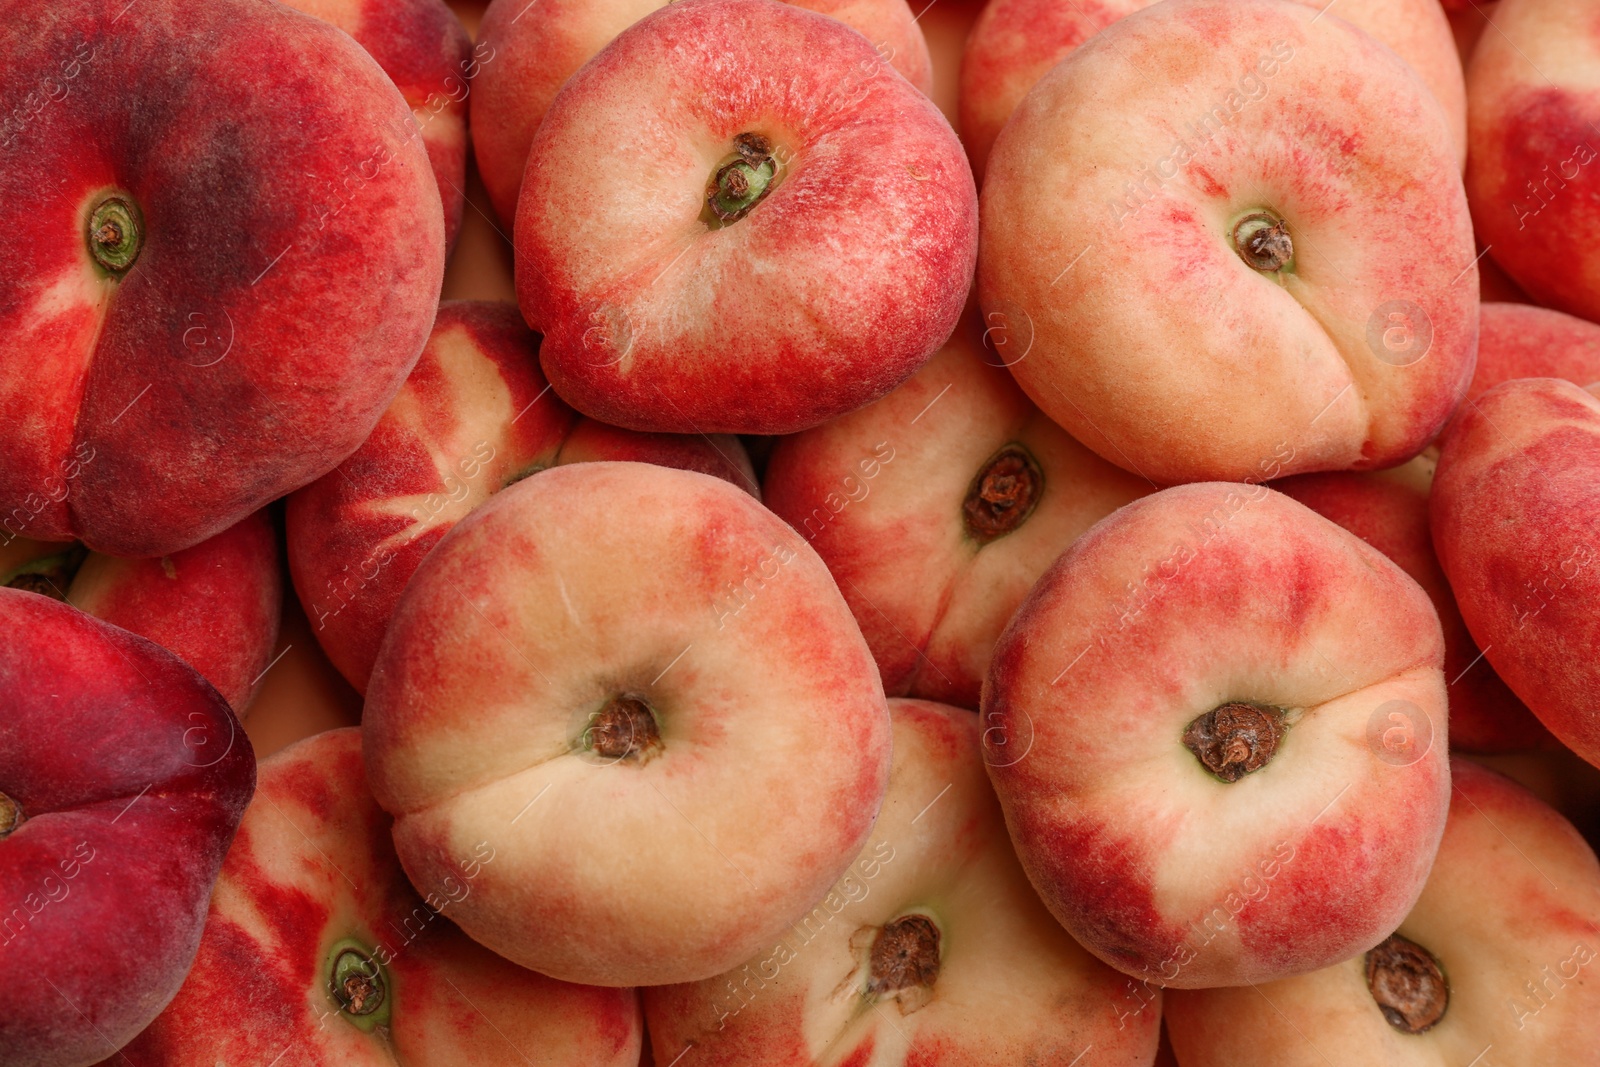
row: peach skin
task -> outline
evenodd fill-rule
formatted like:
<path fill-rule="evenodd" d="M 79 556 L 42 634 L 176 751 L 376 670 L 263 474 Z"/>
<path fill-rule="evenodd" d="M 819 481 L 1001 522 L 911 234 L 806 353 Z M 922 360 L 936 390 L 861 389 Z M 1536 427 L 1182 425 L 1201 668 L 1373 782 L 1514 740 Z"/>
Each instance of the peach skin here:
<path fill-rule="evenodd" d="M 243 718 L 268 664 L 278 634 L 282 603 L 283 576 L 276 534 L 264 510 L 193 547 L 156 559 L 132 559 L 89 552 L 82 545 L 18 541 L 0 548 L 0 586 L 24 589 L 57 599 L 163 646 L 200 672 Z"/>
<path fill-rule="evenodd" d="M 367 694 L 363 731 L 369 777 L 378 800 L 394 816 L 396 849 L 414 885 L 433 886 L 476 841 L 490 840 L 501 856 L 451 916 L 472 938 L 515 962 L 560 979 L 609 986 L 697 981 L 724 972 L 771 944 L 835 884 L 864 847 L 883 797 L 889 770 L 890 726 L 878 673 L 858 629 L 822 560 L 783 522 L 734 485 L 703 474 L 626 461 L 559 466 L 504 490 L 455 526 L 419 566 L 390 623 Z"/>
<path fill-rule="evenodd" d="M 1600 399 L 1572 383 L 1552 378 L 1507 380 L 1477 398 L 1458 415 L 1444 441 L 1430 506 L 1434 544 L 1469 630 L 1499 674 L 1555 736 L 1589 762 L 1600 766 L 1600 660 L 1592 653 L 1600 639 L 1600 527 Z"/>
<path fill-rule="evenodd" d="M 1427 593 L 1377 549 L 1292 500 L 1263 486 L 1203 482 L 1161 491 L 1125 506 L 1077 540 L 1039 581 L 1002 635 L 986 680 L 982 707 L 986 760 L 1023 866 L 1055 917 L 1094 954 L 1152 987 L 1193 988 L 1266 982 L 1320 969 L 1375 946 L 1398 925 L 1420 894 L 1443 828 L 1449 795 L 1443 641 Z"/>
<path fill-rule="evenodd" d="M 1036 579 L 1071 541 L 1100 518 L 1155 487 L 1096 456 L 1051 422 L 1022 393 L 1001 364 L 1005 345 L 983 346 L 975 317 L 968 317 L 931 362 L 895 391 L 867 408 L 778 442 L 763 484 L 766 503 L 812 544 L 830 568 L 869 643 L 889 694 L 919 696 L 975 709 L 994 642 Z"/>
<path fill-rule="evenodd" d="M 356 689 L 364 692 L 390 617 L 411 574 L 431 548 L 464 516 L 504 487 L 555 465 L 598 459 L 650 462 L 702 471 L 756 491 L 753 473 L 740 441 L 728 436 L 645 434 L 613 428 L 579 416 L 552 393 L 537 365 L 538 340 L 511 304 L 482 301 L 448 301 L 441 305 L 429 342 L 407 382 L 361 448 L 335 470 L 289 498 L 286 515 L 289 561 L 295 587 L 323 650 Z"/>
<path fill-rule="evenodd" d="M 894 754 L 885 806 L 867 846 L 841 880 L 810 912 L 743 966 L 702 982 L 645 990 L 646 1015 L 661 1067 L 677 1058 L 711 1067 L 818 1067 L 850 1064 L 908 1067 L 930 1064 L 1075 1064 L 1079 1067 L 1150 1067 L 1157 1045 L 1162 999 L 1133 997 L 1128 979 L 1092 957 L 1059 926 L 1041 904 L 1016 859 L 980 758 L 980 725 L 971 712 L 930 702 L 890 700 Z"/>
<path fill-rule="evenodd" d="M 9 249 L 0 269 L 0 533 L 48 541 L 81 540 L 96 552 L 155 558 L 191 547 L 332 469 L 365 439 L 422 350 L 436 307 L 446 255 L 438 189 L 406 101 L 373 59 L 342 30 L 279 4 L 245 0 L 142 0 L 132 9 L 125 0 L 0 0 L 0 61 L 17 106 L 0 117 L 0 224 Z"/>
<path fill-rule="evenodd" d="M 475 159 L 496 214 L 509 228 L 513 223 L 526 160 L 536 131 L 561 88 L 588 61 L 623 30 L 667 4 L 668 0 L 541 0 L 534 6 L 523 0 L 495 0 L 487 6 L 479 32 L 479 49 L 485 55 L 470 98 Z M 924 94 L 932 89 L 932 70 L 928 47 L 906 0 L 786 0 L 796 6 L 835 18 L 863 34 L 881 56 Z"/>
<path fill-rule="evenodd" d="M 541 1064 L 550 1067 L 636 1067 L 643 1030 L 635 991 L 570 985 L 518 967 L 472 942 L 451 921 L 452 912 L 473 895 L 482 876 L 505 859 L 487 839 L 461 855 L 437 884 L 414 890 L 395 856 L 388 817 L 371 797 L 364 778 L 360 728 L 343 728 L 314 735 L 262 761 L 258 790 L 220 874 L 195 965 L 166 1011 L 111 1063 L 145 1067 L 210 1067 L 221 1062 L 281 1067 L 442 1067 Z"/>
<path fill-rule="evenodd" d="M 1172 0 L 1127 15 L 1075 50 L 1030 91 L 996 141 L 983 188 L 979 295 L 983 310 L 1032 342 L 1010 370 L 1039 408 L 1099 455 L 1159 484 L 1216 479 L 1253 481 L 1273 462 L 1280 474 L 1391 467 L 1419 453 L 1444 425 L 1470 380 L 1476 344 L 1478 289 L 1471 227 L 1454 149 L 1439 105 L 1413 71 L 1387 47 L 1344 21 L 1286 0 Z"/>
<path fill-rule="evenodd" d="M 1320 1067 L 1332 1063 L 1384 1064 L 1388 1067 L 1540 1067 L 1591 1062 L 1600 1038 L 1600 987 L 1592 977 L 1600 947 L 1600 868 L 1591 849 L 1567 821 L 1518 785 L 1468 761 L 1455 760 L 1449 818 L 1437 858 L 1422 895 L 1394 933 L 1373 950 L 1317 972 L 1256 987 L 1171 992 L 1167 1001 L 1167 1026 L 1184 1067 Z"/>

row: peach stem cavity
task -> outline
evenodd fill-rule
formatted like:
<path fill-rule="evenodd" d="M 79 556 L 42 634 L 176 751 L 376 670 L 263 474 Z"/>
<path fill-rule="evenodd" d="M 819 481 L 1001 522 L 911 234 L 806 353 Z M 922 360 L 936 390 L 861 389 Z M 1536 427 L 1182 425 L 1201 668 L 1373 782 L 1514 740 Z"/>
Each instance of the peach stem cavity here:
<path fill-rule="evenodd" d="M 1286 731 L 1286 712 L 1281 708 L 1244 702 L 1228 702 L 1194 719 L 1184 731 L 1183 743 L 1212 775 L 1227 783 L 1236 782 L 1246 774 L 1263 768 L 1274 756 Z"/>

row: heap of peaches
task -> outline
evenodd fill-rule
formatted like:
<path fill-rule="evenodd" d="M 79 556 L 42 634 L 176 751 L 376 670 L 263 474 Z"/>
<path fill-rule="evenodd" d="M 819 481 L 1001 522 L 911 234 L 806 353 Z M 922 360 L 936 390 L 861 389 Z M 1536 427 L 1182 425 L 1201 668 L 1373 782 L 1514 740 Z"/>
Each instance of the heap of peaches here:
<path fill-rule="evenodd" d="M 1579 0 L 0 0 L 0 1063 L 0 1067 L 319 1067 L 325 1065 L 624 1067 L 1577 1067 L 1600 1062 L 1600 273 L 1600 11 Z"/>

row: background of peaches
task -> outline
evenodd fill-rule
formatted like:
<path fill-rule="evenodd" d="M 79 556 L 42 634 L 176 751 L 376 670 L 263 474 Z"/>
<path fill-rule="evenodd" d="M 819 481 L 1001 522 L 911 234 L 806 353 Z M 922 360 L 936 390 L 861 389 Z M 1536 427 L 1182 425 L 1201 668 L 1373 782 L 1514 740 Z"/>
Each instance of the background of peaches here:
<path fill-rule="evenodd" d="M 1061 160 L 1090 158 L 1093 139 L 1052 141 L 1054 114 L 1147 91 L 1081 59 L 1025 117 L 1035 125 L 1030 152 L 996 140 L 1007 116 L 1066 46 L 1145 3 L 1085 0 L 806 5 L 844 20 L 880 18 L 894 42 L 875 53 L 928 95 L 961 138 L 982 184 L 987 161 L 1000 157 L 1010 199 L 985 200 L 1012 257 L 979 264 L 996 299 L 970 302 L 949 341 L 916 373 L 870 405 L 787 437 L 620 429 L 590 415 L 627 404 L 581 373 L 552 396 L 518 309 L 515 254 L 509 237 L 529 129 L 525 97 L 542 105 L 562 86 L 516 47 L 526 1 L 364 2 L 413 12 L 410 33 L 445 41 L 449 62 L 386 64 L 423 129 L 451 247 L 425 352 L 378 429 L 341 468 L 200 544 L 163 556 L 139 552 L 143 531 L 102 526 L 116 556 L 55 541 L 6 536 L 0 574 L 176 651 L 218 689 L 264 763 L 210 913 L 220 916 L 173 1003 L 132 1043 L 115 1054 L 93 1004 L 26 1004 L 0 1040 L 7 1063 L 1585 1064 L 1600 1055 L 1592 961 L 1600 945 L 1600 735 L 1581 713 L 1594 705 L 1595 406 L 1564 387 L 1490 389 L 1522 378 L 1600 381 L 1600 263 L 1589 252 L 1595 201 L 1583 148 L 1600 116 L 1600 19 L 1579 0 L 1338 0 L 1328 8 L 1385 40 L 1416 68 L 1415 95 L 1383 99 L 1402 76 L 1377 77 L 1372 114 L 1441 103 L 1438 127 L 1383 158 L 1409 167 L 1408 196 L 1364 217 L 1394 276 L 1440 275 L 1430 293 L 1475 269 L 1439 254 L 1453 239 L 1477 252 L 1478 293 L 1399 303 L 1400 325 L 1432 340 L 1388 362 L 1438 379 L 1423 388 L 1461 443 L 1447 508 L 1433 486 L 1439 453 L 1378 416 L 1365 428 L 1379 459 L 1330 436 L 1285 447 L 1236 430 L 1255 410 L 1294 411 L 1300 378 L 1233 380 L 1237 406 L 1212 409 L 1217 442 L 1179 426 L 1176 413 L 1207 393 L 1177 389 L 1157 402 L 1099 399 L 1119 415 L 1098 419 L 1042 397 L 1080 395 L 1083 379 L 1052 378 L 1035 353 L 1171 305 L 1187 318 L 1187 293 L 1111 290 L 1083 281 L 1079 322 L 1035 319 L 1039 287 L 1080 284 L 1104 192 Z M 811 585 L 816 626 L 859 628 L 883 687 L 827 698 L 890 713 L 874 728 L 808 723 L 819 752 L 849 749 L 883 809 L 856 796 L 823 852 L 799 861 L 775 825 L 771 853 L 751 856 L 792 899 L 747 901 L 693 865 L 590 910 L 534 896 L 505 924 L 503 844 L 469 842 L 451 822 L 411 830 L 404 875 L 387 839 L 395 804 L 412 810 L 429 789 L 407 775 L 503 741 L 489 716 L 465 740 L 412 727 L 433 660 L 406 677 L 396 665 L 374 723 L 368 683 L 407 578 L 459 520 L 475 516 L 452 540 L 504 552 L 565 494 L 596 493 L 619 508 L 616 521 L 674 509 L 728 518 L 768 550 L 739 571 L 674 577 L 743 626 L 748 655 L 792 653 L 797 690 L 822 654 L 765 616 L 778 575 Z M 1253 746 L 1245 758 L 1184 734 L 1189 765 L 1123 758 L 1096 733 L 1095 707 L 1141 706 L 1197 677 L 1367 675 L 1380 699 L 1343 710 L 1344 736 L 1363 743 L 1356 794 L 1278 787 L 1212 813 L 1212 781 L 1174 788 L 1183 808 L 1215 817 L 1169 826 L 1166 791 L 1198 758 L 1231 786 L 1272 758 L 1284 727 L 1226 721 Z M 0 974 L 51 973 L 51 955 L 4 954 L 110 865 L 63 858 L 58 900 L 31 875 L 0 883 L 28 912 L 0 946 Z M 399 623 L 418 648 L 457 634 L 468 649 L 506 637 L 490 621 L 446 623 L 461 582 L 437 554 Z M 1108 209 L 1143 228 L 1096 278 L 1166 254 L 1143 199 L 1176 160 L 1149 131 L 1145 190 Z M 1286 560 L 1315 560 L 1302 624 L 1339 648 L 1298 647 L 1277 619 Z M 349 30 L 380 62 L 403 52 L 360 2 L 294 4 Z M 742 782 L 760 792 L 812 799 L 832 788 L 830 758 Z M 195 367 L 226 358 L 237 324 L 210 308 L 187 315 Z M 1141 912 L 1120 864 L 1152 840 L 1172 849 Z M 591 480 L 575 464 L 636 460 L 708 476 L 719 484 L 614 469 Z M 1346 766 L 1282 752 L 1278 767 L 1320 784 Z M 602 544 L 612 531 L 550 521 L 547 543 Z M 628 707 L 617 761 L 659 742 Z M 1265 65 L 1243 90 L 1297 122 Z M 1083 195 L 1056 208 L 1029 202 L 1063 172 Z M 323 944 L 353 914 L 390 930 Z M 1342 542 L 1257 482 L 1355 533 Z M 515 501 L 485 506 L 495 488 L 541 472 Z M 492 139 L 472 142 L 464 124 L 487 100 Z M 106 951 L 137 974 L 142 933 Z M 1551 88 L 1523 113 L 1525 63 Z M 1441 353 L 1481 352 L 1471 385 Z M 119 667 L 85 652 L 74 671 L 104 671 L 111 694 Z M 365 728 L 402 755 L 361 759 Z M 1091 797 L 1111 815 L 1057 808 L 1056 796 Z M 49 658 L 50 642 L 16 639 L 11 656 Z M 281 887 L 329 904 L 325 914 L 296 911 Z M 1509 652 L 1525 621 L 1540 620 L 1533 651 Z M 639 928 L 596 933 L 618 914 L 649 915 Z M 1085 663 L 1056 654 L 1087 626 Z M 1190 864 L 1219 876 L 1187 887 L 1173 871 Z M 795 553 L 782 530 L 798 533 L 828 568 Z M 1471 152 L 1465 193 L 1441 191 Z M 762 908 L 790 915 L 775 944 Z M 1304 836 L 1328 814 L 1335 845 Z M 60 748 L 87 744 L 90 728 L 62 732 Z M 1464 81 L 1462 67 L 1482 41 L 1487 59 Z M 78 627 L 46 614 L 18 628 Z M 1172 549 L 1173 529 L 1209 530 Z M 1058 642 L 1039 658 L 1029 633 Z"/>

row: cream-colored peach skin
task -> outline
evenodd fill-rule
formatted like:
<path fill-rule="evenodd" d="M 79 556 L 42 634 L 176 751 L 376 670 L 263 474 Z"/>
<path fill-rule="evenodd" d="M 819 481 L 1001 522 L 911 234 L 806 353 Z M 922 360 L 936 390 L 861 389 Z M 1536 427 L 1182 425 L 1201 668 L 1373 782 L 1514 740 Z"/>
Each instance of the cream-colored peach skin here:
<path fill-rule="evenodd" d="M 706 475 L 643 464 L 595 462 L 554 468 L 504 490 L 455 527 L 418 569 L 390 624 L 364 707 L 367 759 L 376 796 L 396 816 L 395 841 L 408 873 L 418 884 L 431 884 L 462 850 L 488 837 L 504 856 L 452 917 L 475 938 L 516 962 L 564 979 L 615 985 L 697 980 L 725 971 L 769 944 L 827 892 L 865 844 L 889 774 L 889 723 L 877 671 L 858 629 L 820 559 L 796 534 L 741 489 Z M 644 703 L 660 741 L 613 753 L 595 738 L 610 702 L 622 695 Z"/>
<path fill-rule="evenodd" d="M 1504 382 L 1480 396 L 1457 417 L 1444 441 L 1430 506 L 1434 543 L 1469 630 L 1499 674 L 1554 735 L 1591 763 L 1600 764 L 1600 663 L 1594 654 L 1600 635 L 1600 535 L 1594 522 L 1600 503 L 1600 399 L 1576 384 L 1553 378 L 1524 378 Z"/>
<path fill-rule="evenodd" d="M 963 709 L 922 701 L 892 700 L 894 760 L 884 807 L 870 841 L 847 873 L 809 913 L 747 964 L 703 982 L 647 990 L 644 999 L 658 1067 L 675 1061 L 730 1067 L 805 1067 L 848 1064 L 863 1067 L 915 1067 L 922 1064 L 1067 1064 L 1148 1067 L 1155 1052 L 1161 1012 L 1161 995 L 1134 996 L 1132 983 L 1088 954 L 1055 923 L 1030 886 L 1010 846 L 999 808 L 981 765 L 978 717 Z M 882 989 L 898 972 L 873 962 L 873 945 L 923 920 L 929 923 L 910 944 L 917 965 L 936 960 L 936 974 L 919 965 L 902 989 Z"/>
<path fill-rule="evenodd" d="M 479 36 L 484 52 L 482 71 L 473 85 L 471 112 L 475 156 L 497 214 L 509 230 L 515 217 L 517 199 L 529 146 L 552 101 L 571 76 L 624 29 L 667 4 L 668 0 L 538 0 L 497 0 L 485 10 Z M 798 6 L 838 19 L 865 35 L 881 56 L 925 94 L 932 89 L 932 70 L 928 47 L 905 0 L 787 0 Z M 773 57 L 775 62 L 806 62 L 797 56 Z"/>
<path fill-rule="evenodd" d="M 781 441 L 768 464 L 765 482 L 766 503 L 819 551 L 862 627 L 890 694 L 941 700 L 975 709 L 994 642 L 1036 579 L 1071 541 L 1097 520 L 1155 487 L 1099 458 L 1051 422 L 1023 395 L 1002 365 L 1005 344 L 984 346 L 976 316 L 967 318 L 931 362 L 893 393 L 865 409 Z M 980 507 L 984 472 L 1019 448 L 1032 469 L 1020 473 L 995 468 L 994 475 L 1024 482 L 991 484 L 992 520 L 976 524 L 967 517 L 967 502 Z"/>
<path fill-rule="evenodd" d="M 1151 4 L 1154 0 L 1082 0 L 1064 4 L 1054 0 L 994 0 L 985 7 L 968 40 L 961 67 L 961 129 L 979 178 L 998 132 L 1030 88 L 1073 49 L 1121 17 Z M 1444 110 L 1459 164 L 1466 156 L 1466 107 L 1463 71 L 1450 25 L 1437 0 L 1343 0 L 1334 7 L 1323 0 L 1299 0 L 1361 28 L 1394 50 L 1416 70 Z"/>
<path fill-rule="evenodd" d="M 1447 418 L 1471 374 L 1477 327 L 1477 286 L 1470 222 L 1445 122 L 1425 86 L 1391 51 L 1344 22 L 1272 0 L 1176 0 L 1127 15 L 1070 55 L 1028 94 L 997 142 L 983 191 L 979 289 L 983 309 L 1032 345 L 1011 371 L 1041 409 L 1103 457 L 1157 482 L 1261 478 L 1269 464 L 1279 473 L 1391 466 L 1421 451 Z M 1237 227 L 1261 211 L 1286 225 L 1290 257 L 1277 271 L 1253 269 L 1235 247 Z"/>
<path fill-rule="evenodd" d="M 1491 248 L 1490 255 L 1539 304 L 1592 320 L 1600 319 L 1600 218 L 1595 206 L 1600 183 L 1600 142 L 1593 125 L 1600 116 L 1600 12 L 1586 0 L 1502 0 L 1492 16 L 1493 27 L 1479 41 L 1468 69 L 1469 149 L 1467 188 L 1479 239 Z"/>
<path fill-rule="evenodd" d="M 1034 587 L 998 643 L 983 694 L 985 756 L 1021 861 L 1052 912 L 1096 956 L 1145 981 L 1176 989 L 1255 983 L 1320 969 L 1379 943 L 1400 922 L 1420 893 L 1443 827 L 1449 792 L 1443 647 L 1439 623 L 1424 591 L 1375 548 L 1297 503 L 1263 486 L 1206 483 L 1163 490 L 1125 506 L 1080 537 Z M 1230 782 L 1208 771 L 1184 740 L 1192 724 L 1235 701 L 1275 711 L 1283 731 L 1275 749 L 1264 732 L 1246 746 L 1259 762 Z"/>
<path fill-rule="evenodd" d="M 257 790 L 215 889 L 196 965 L 165 1012 L 113 1062 L 143 1067 L 209 1067 L 220 1062 L 302 1067 L 521 1065 L 534 1056 L 553 1067 L 634 1067 L 642 1038 L 635 992 L 571 985 L 516 967 L 466 938 L 449 917 L 504 856 L 488 841 L 475 844 L 439 882 L 417 889 L 407 882 L 390 842 L 388 818 L 371 797 L 363 777 L 360 730 L 341 728 L 301 742 L 261 763 Z M 361 952 L 377 978 L 377 1012 L 363 1018 L 343 1009 L 329 988 L 333 958 L 347 947 Z"/>
<path fill-rule="evenodd" d="M 1460 760 L 1454 762 L 1450 814 L 1436 862 L 1422 895 L 1396 931 L 1434 956 L 1449 986 L 1444 1016 L 1423 1034 L 1405 1034 L 1387 1022 L 1368 986 L 1365 957 L 1358 956 L 1316 973 L 1256 987 L 1171 992 L 1167 1000 L 1167 1026 L 1184 1067 L 1322 1067 L 1327 1064 L 1383 1064 L 1389 1067 L 1543 1067 L 1590 1062 L 1600 1039 L 1600 987 L 1592 975 L 1600 963 L 1600 864 L 1571 825 L 1520 787 L 1490 771 Z"/>

